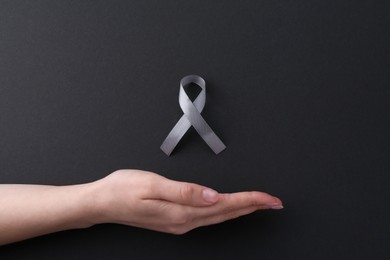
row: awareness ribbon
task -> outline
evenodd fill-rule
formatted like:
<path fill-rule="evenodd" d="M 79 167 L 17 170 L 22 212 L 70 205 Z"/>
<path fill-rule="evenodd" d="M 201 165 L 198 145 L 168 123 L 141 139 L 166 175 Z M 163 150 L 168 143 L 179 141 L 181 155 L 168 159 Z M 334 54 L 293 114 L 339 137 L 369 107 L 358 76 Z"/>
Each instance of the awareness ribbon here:
<path fill-rule="evenodd" d="M 205 106 L 206 98 L 206 85 L 205 81 L 202 77 L 195 75 L 189 75 L 182 78 L 180 82 L 179 103 L 184 114 L 175 125 L 166 138 L 160 148 L 165 154 L 169 156 L 184 135 L 192 125 L 202 138 L 214 152 L 216 155 L 223 151 L 226 147 L 224 144 L 211 128 L 200 114 Z M 184 90 L 184 86 L 191 83 L 196 83 L 202 90 L 193 102 L 190 99 Z"/>

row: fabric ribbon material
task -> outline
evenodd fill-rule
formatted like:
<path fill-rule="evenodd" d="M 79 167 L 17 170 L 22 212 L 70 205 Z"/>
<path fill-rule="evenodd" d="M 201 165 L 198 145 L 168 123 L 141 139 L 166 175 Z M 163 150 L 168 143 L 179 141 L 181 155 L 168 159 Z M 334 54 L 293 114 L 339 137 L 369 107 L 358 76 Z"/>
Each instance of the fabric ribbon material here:
<path fill-rule="evenodd" d="M 201 115 L 201 114 L 206 102 L 206 84 L 204 79 L 196 75 L 189 75 L 182 78 L 180 82 L 179 104 L 184 114 L 175 125 L 166 138 L 160 148 L 165 154 L 169 156 L 184 135 L 192 125 L 202 138 L 214 152 L 216 155 L 223 151 L 226 147 L 220 139 L 214 132 Z M 193 102 L 189 98 L 184 89 L 184 86 L 191 83 L 196 83 L 202 90 Z"/>

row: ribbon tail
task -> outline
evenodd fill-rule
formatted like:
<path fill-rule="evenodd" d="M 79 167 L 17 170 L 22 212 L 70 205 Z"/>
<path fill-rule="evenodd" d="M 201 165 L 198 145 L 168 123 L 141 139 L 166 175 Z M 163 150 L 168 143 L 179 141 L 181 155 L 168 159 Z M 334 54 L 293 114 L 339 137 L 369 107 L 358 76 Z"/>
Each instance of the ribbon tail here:
<path fill-rule="evenodd" d="M 194 109 L 190 109 L 191 112 L 189 114 L 185 114 L 192 125 L 198 133 L 207 144 L 213 151 L 216 155 L 223 151 L 226 147 L 224 143 L 221 140 L 215 133 L 200 114 L 199 113 L 198 111 L 194 111 Z"/>
<path fill-rule="evenodd" d="M 160 147 L 160 148 L 167 156 L 171 156 L 170 155 L 184 135 L 191 126 L 191 124 L 185 116 L 184 114 L 172 129 Z"/>

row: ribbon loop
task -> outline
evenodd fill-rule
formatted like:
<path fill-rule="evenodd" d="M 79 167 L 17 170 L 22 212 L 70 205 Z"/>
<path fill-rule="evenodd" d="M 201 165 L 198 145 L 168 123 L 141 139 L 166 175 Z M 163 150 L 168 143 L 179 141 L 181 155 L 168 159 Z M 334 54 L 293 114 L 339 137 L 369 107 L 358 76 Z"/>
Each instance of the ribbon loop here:
<path fill-rule="evenodd" d="M 220 139 L 214 132 L 201 115 L 206 102 L 206 84 L 204 79 L 196 75 L 190 75 L 182 78 L 180 82 L 179 104 L 184 114 L 179 120 L 168 135 L 161 146 L 162 151 L 169 156 L 184 135 L 192 125 L 202 138 L 216 154 L 218 154 L 223 151 L 226 147 Z M 184 90 L 184 86 L 191 83 L 196 83 L 202 90 L 193 102 L 190 99 Z"/>

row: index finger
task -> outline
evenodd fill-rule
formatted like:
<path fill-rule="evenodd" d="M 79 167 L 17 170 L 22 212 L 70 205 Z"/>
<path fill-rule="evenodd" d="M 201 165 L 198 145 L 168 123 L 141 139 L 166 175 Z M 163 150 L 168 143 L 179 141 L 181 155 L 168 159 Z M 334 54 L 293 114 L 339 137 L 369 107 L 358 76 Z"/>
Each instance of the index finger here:
<path fill-rule="evenodd" d="M 282 206 L 282 201 L 278 198 L 269 194 L 264 192 L 254 191 L 249 191 L 245 192 L 230 193 L 220 194 L 219 204 L 223 207 L 230 207 L 237 208 L 249 206 Z"/>

